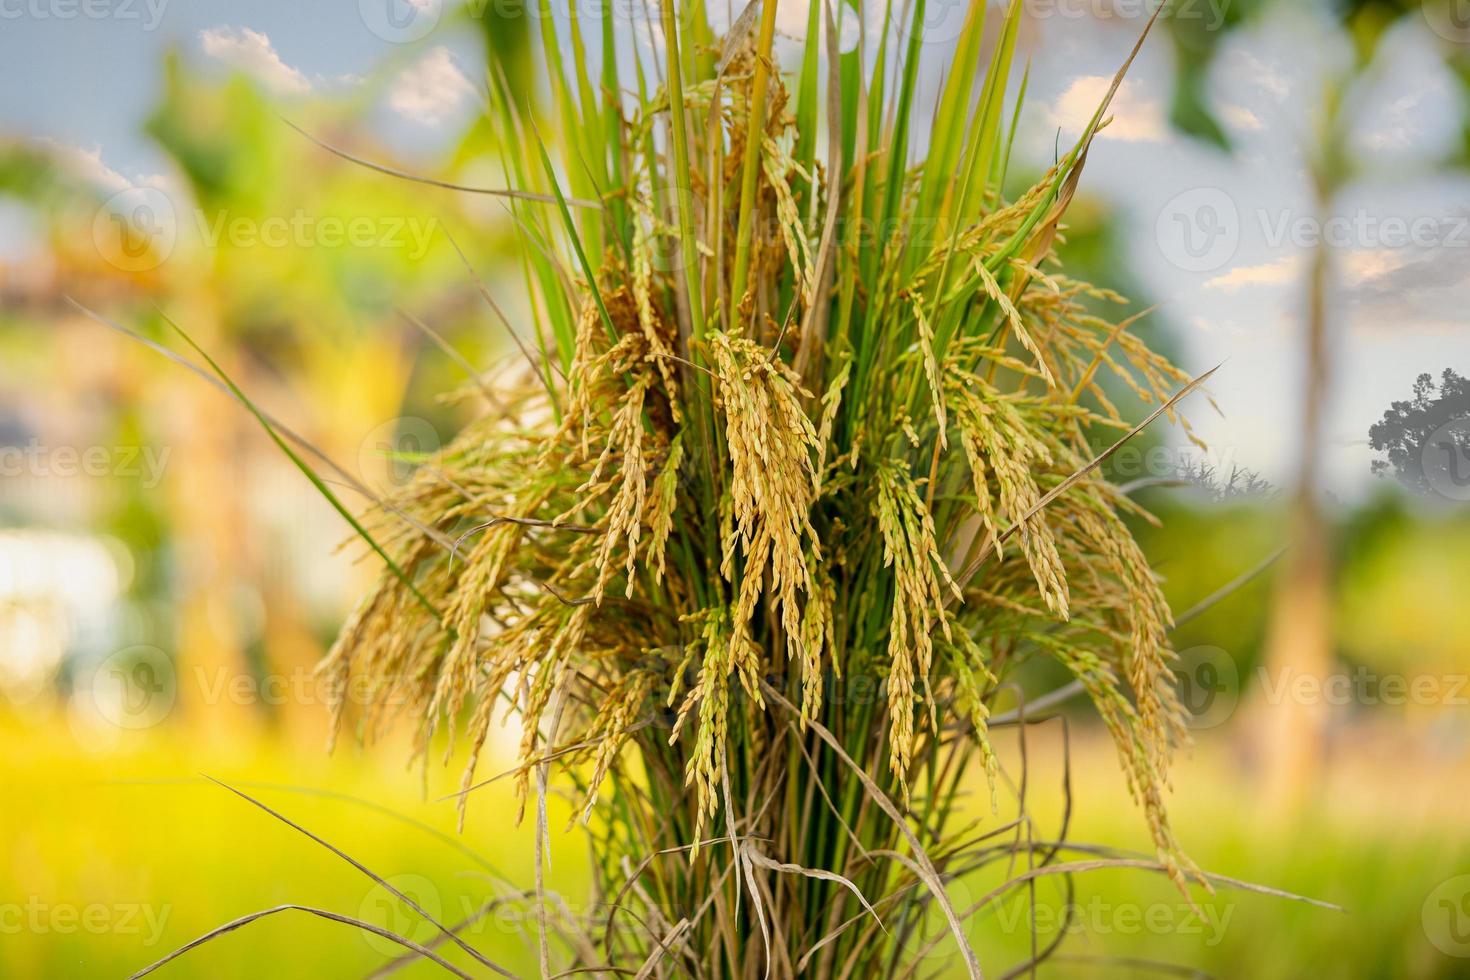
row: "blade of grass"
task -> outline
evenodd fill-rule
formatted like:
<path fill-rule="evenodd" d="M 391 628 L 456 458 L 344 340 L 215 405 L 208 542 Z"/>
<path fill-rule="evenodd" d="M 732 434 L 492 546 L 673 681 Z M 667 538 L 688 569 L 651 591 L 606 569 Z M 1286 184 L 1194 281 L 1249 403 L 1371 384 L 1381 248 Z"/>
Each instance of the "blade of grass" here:
<path fill-rule="evenodd" d="M 281 117 L 284 123 L 321 148 L 345 160 L 384 174 L 409 181 L 460 192 L 494 196 L 517 200 L 544 203 L 554 203 L 555 199 L 549 195 L 519 190 L 489 188 L 459 184 L 414 174 L 361 158 L 323 141 L 286 118 Z M 604 205 L 599 201 L 571 197 L 565 202 L 570 206 L 579 208 L 601 210 Z"/>
<path fill-rule="evenodd" d="M 683 71 L 680 63 L 678 30 L 674 14 L 674 0 L 659 0 L 660 12 L 668 65 L 667 88 L 669 100 L 669 126 L 675 166 L 673 187 L 677 212 L 684 280 L 690 312 L 692 342 L 689 358 L 697 364 L 704 363 L 701 347 L 706 325 L 699 271 L 699 256 L 693 221 L 692 189 L 687 183 L 692 173 L 683 87 Z"/>
<path fill-rule="evenodd" d="M 467 973 L 447 961 L 427 947 L 383 928 L 356 918 L 314 907 L 296 904 L 284 904 L 242 916 L 213 929 L 130 976 L 128 980 L 137 980 L 156 971 L 170 962 L 200 946 L 258 920 L 286 911 L 299 911 L 344 924 L 369 932 L 402 946 L 418 955 L 426 958 L 461 980 L 474 980 L 473 975 Z"/>
<path fill-rule="evenodd" d="M 256 419 L 271 439 L 353 529 L 385 563 L 390 570 L 434 619 L 442 625 L 443 619 L 439 612 L 420 591 L 413 581 L 382 547 L 308 464 L 296 453 L 259 408 L 244 393 L 212 357 L 180 326 L 159 310 L 160 317 L 171 327 L 201 356 L 221 380 Z"/>
<path fill-rule="evenodd" d="M 923 846 L 890 799 L 846 750 L 832 732 L 815 720 L 807 719 L 805 723 L 826 743 L 855 776 L 868 796 L 894 823 L 912 850 L 918 873 L 930 890 L 949 923 L 950 930 L 964 958 L 967 970 L 972 980 L 983 980 L 983 972 L 946 892 L 942 880 Z M 803 717 L 801 712 L 763 677 L 760 681 L 761 690 L 777 704 L 799 719 Z"/>
<path fill-rule="evenodd" d="M 308 830 L 254 797 L 233 786 L 207 774 L 200 774 L 206 779 L 236 795 L 335 854 L 376 883 L 432 925 L 478 962 L 502 976 L 514 979 L 515 975 L 489 959 L 422 908 L 417 902 L 357 860 L 321 837 Z"/>
<path fill-rule="evenodd" d="M 595 272 L 585 250 L 575 222 L 568 207 L 550 158 L 535 122 L 530 120 L 540 159 L 547 179 L 552 187 L 565 230 L 582 271 L 587 281 L 588 289 L 593 299 L 610 341 L 615 344 L 618 339 L 618 332 L 611 318 L 600 291 Z"/>
<path fill-rule="evenodd" d="M 750 93 L 735 246 L 730 295 L 732 318 L 743 302 L 746 290 L 752 242 L 752 225 L 756 192 L 765 133 L 770 70 L 778 0 L 764 0 L 755 56 L 756 60 Z"/>

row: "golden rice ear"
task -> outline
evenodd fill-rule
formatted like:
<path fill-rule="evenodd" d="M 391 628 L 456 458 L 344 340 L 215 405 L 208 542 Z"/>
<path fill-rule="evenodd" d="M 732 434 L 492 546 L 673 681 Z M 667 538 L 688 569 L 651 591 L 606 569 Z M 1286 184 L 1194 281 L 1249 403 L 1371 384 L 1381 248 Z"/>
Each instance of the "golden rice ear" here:
<path fill-rule="evenodd" d="M 675 435 L 669 446 L 662 468 L 655 479 L 644 520 L 650 531 L 648 564 L 653 569 L 656 583 L 662 583 L 666 573 L 665 554 L 669 535 L 673 529 L 680 485 L 680 472 L 684 457 L 683 433 Z"/>
<path fill-rule="evenodd" d="M 733 522 L 723 544 L 726 566 L 737 554 L 744 562 L 733 614 L 733 629 L 745 631 L 762 597 L 767 597 L 785 635 L 787 654 L 802 659 L 802 602 L 814 591 L 807 560 L 808 553 L 820 557 L 820 546 L 809 515 L 816 495 L 816 432 L 802 405 L 799 380 L 791 369 L 752 341 L 716 333 L 709 340 L 725 423 L 724 437 L 730 465 L 729 490 Z"/>
<path fill-rule="evenodd" d="M 801 627 L 800 664 L 802 691 L 802 725 L 820 713 L 822 706 L 822 693 L 824 654 L 836 677 L 840 679 L 842 675 L 841 659 L 836 644 L 834 613 L 836 600 L 836 588 L 825 565 L 813 554 L 808 556 L 808 569 L 812 587 L 804 608 Z"/>
<path fill-rule="evenodd" d="M 879 469 L 872 514 L 882 536 L 884 565 L 893 569 L 895 591 L 888 638 L 888 709 L 890 720 L 889 739 L 893 771 L 907 798 L 907 776 L 915 749 L 914 704 L 919 686 L 927 688 L 933 657 L 933 626 L 938 623 L 947 640 L 952 632 L 944 610 L 947 590 L 957 597 L 961 594 L 940 554 L 932 518 L 907 470 L 890 464 Z"/>
<path fill-rule="evenodd" d="M 699 640 L 702 656 L 697 682 L 688 692 L 679 709 L 670 744 L 679 738 L 692 711 L 697 708 L 697 728 L 684 773 L 684 785 L 693 787 L 696 813 L 694 843 L 697 850 L 704 826 L 717 810 L 719 798 L 719 778 L 724 764 L 728 726 L 729 679 L 734 670 L 734 642 L 724 615 L 711 612 L 704 617 L 704 626 Z"/>
<path fill-rule="evenodd" d="M 1035 436 L 1038 426 L 1027 421 L 1016 408 L 1013 399 L 990 388 L 981 378 L 953 367 L 947 374 L 945 389 L 971 471 L 978 515 L 998 554 L 1000 544 L 987 473 L 993 476 L 997 485 L 1000 511 L 1011 519 L 1023 519 L 1020 528 L 1021 547 L 1034 576 L 1043 601 L 1058 618 L 1065 620 L 1069 612 L 1068 586 L 1056 540 L 1048 524 L 1045 512 L 1034 513 L 1042 494 L 1036 480 L 1038 472 L 1053 461 L 1047 444 Z"/>
<path fill-rule="evenodd" d="M 998 812 L 999 802 L 997 782 L 1000 764 L 990 741 L 988 722 L 991 714 L 986 700 L 998 684 L 998 679 L 991 670 L 988 656 L 963 625 L 956 620 L 952 632 L 953 642 L 945 642 L 955 680 L 955 711 L 970 721 L 980 751 L 989 791 L 992 812 Z"/>

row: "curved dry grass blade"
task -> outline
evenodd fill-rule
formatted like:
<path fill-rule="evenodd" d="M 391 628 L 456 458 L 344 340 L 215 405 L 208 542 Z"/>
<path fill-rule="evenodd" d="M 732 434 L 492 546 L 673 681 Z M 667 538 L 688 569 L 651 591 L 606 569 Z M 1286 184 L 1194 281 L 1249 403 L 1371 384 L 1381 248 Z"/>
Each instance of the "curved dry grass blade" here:
<path fill-rule="evenodd" d="M 1173 629 L 1177 629 L 1203 614 L 1270 569 L 1289 549 L 1289 544 L 1280 547 L 1255 566 L 1201 600 L 1185 612 L 1175 618 Z"/>
<path fill-rule="evenodd" d="M 513 900 L 528 897 L 526 892 L 514 896 L 498 897 L 485 902 L 476 910 L 450 927 L 451 931 L 458 934 L 481 920 L 495 910 Z M 364 980 L 377 980 L 393 974 L 417 961 L 419 957 L 416 951 L 410 950 L 376 969 L 364 977 Z M 442 934 L 425 944 L 426 948 L 435 949 L 447 942 L 447 938 Z"/>
<path fill-rule="evenodd" d="M 855 775 L 871 800 L 895 823 L 913 852 L 921 877 L 941 909 L 965 960 L 968 973 L 972 980 L 983 980 L 983 971 L 944 888 L 943 882 L 924 848 L 893 803 L 876 783 L 851 757 L 832 733 L 817 721 L 807 718 L 806 723 L 834 752 Z M 773 701 L 800 719 L 802 713 L 767 681 L 762 678 L 760 687 Z"/>
<path fill-rule="evenodd" d="M 727 759 L 721 759 L 722 787 L 727 824 L 727 832 L 731 841 L 735 859 L 741 870 L 741 875 L 736 878 L 735 918 L 739 918 L 741 895 L 740 885 L 742 876 L 750 892 L 755 915 L 761 931 L 765 954 L 765 977 L 770 977 L 772 958 L 772 945 L 765 905 L 755 878 L 747 848 L 737 833 L 734 806 L 731 797 Z"/>
<path fill-rule="evenodd" d="M 797 864 L 781 862 L 772 859 L 753 847 L 747 845 L 746 849 L 750 859 L 753 863 L 768 870 L 837 883 L 849 890 L 874 919 L 886 935 L 888 931 L 879 915 L 860 890 L 852 881 L 840 874 L 825 870 L 808 868 Z"/>
<path fill-rule="evenodd" d="M 1016 886 L 1044 876 L 1060 874 L 1070 874 L 1109 869 L 1132 869 L 1153 871 L 1168 875 L 1170 870 L 1162 863 L 1143 859 L 1120 858 L 1070 862 L 1034 868 L 1019 874 L 985 895 L 961 914 L 960 919 L 968 918 Z M 1216 884 L 1286 900 L 1299 902 L 1330 911 L 1345 912 L 1344 908 L 1335 904 L 1278 889 L 1208 872 L 1200 872 L 1203 877 Z M 915 960 L 916 964 L 933 951 L 942 937 L 940 934 L 920 949 Z"/>
<path fill-rule="evenodd" d="M 886 858 L 900 862 L 914 874 L 915 878 L 896 888 L 875 902 L 875 908 L 885 906 L 898 901 L 920 883 L 920 869 L 910 858 L 898 852 L 886 849 L 867 851 L 864 856 L 869 859 Z M 807 951 L 797 965 L 797 971 L 801 972 L 813 955 L 835 940 L 850 927 L 863 920 L 865 913 L 858 913 L 839 924 Z M 952 851 L 947 858 L 960 854 L 987 840 L 1015 829 L 1024 822 L 1020 819 L 1014 819 L 983 834 Z"/>
<path fill-rule="evenodd" d="M 651 975 L 654 968 L 670 950 L 669 944 L 680 939 L 684 933 L 690 931 L 692 927 L 688 919 L 680 919 L 662 939 L 654 937 L 658 948 L 650 952 L 644 963 L 636 975 L 637 980 L 643 980 Z"/>
<path fill-rule="evenodd" d="M 682 937 L 683 933 L 692 931 L 712 906 L 724 885 L 725 881 L 738 865 L 739 861 L 732 861 L 711 886 L 709 895 L 696 913 L 693 919 L 681 919 L 665 937 L 663 941 L 655 940 L 659 945 L 659 949 L 653 951 L 638 974 L 639 978 L 647 977 L 664 956 L 673 951 L 669 944 Z M 701 843 L 719 843 L 725 839 L 721 838 Z M 688 850 L 688 847 L 673 850 Z"/>
<path fill-rule="evenodd" d="M 1062 907 L 1065 911 L 1062 920 L 1064 928 L 1060 928 L 1045 948 L 1010 969 L 1000 976 L 997 980 L 1015 980 L 1025 974 L 1035 978 L 1040 965 L 1053 957 L 1067 939 L 1075 921 L 1072 907 L 1075 902 L 1075 885 L 1071 876 L 1064 876 L 1063 881 L 1064 892 Z M 1031 927 L 1034 935 L 1035 926 Z"/>
<path fill-rule="evenodd" d="M 1035 919 L 1035 881 L 1029 884 L 1031 900 L 1031 923 L 1030 928 L 1032 944 L 1031 957 L 1005 973 L 999 980 L 1013 980 L 1023 974 L 1030 974 L 1034 979 L 1037 967 L 1053 956 L 1068 937 L 1075 899 L 1075 883 L 1072 875 L 1065 875 L 1062 880 L 1065 895 L 1062 907 L 1066 910 L 1062 926 L 1044 949 L 1037 950 L 1037 931 Z M 1072 816 L 1071 762 L 1070 727 L 1066 718 L 1061 717 L 1063 740 L 1063 809 L 1057 843 L 1042 854 L 1041 865 L 1050 865 L 1065 845 Z M 1028 861 L 1032 859 L 1033 853 L 1037 849 L 1035 841 L 1029 841 Z"/>
<path fill-rule="evenodd" d="M 401 945 L 419 955 L 429 959 L 450 973 L 465 980 L 474 980 L 473 976 L 461 970 L 426 947 L 381 927 L 350 917 L 318 908 L 295 904 L 286 904 L 246 915 L 230 921 L 193 940 L 130 976 L 128 980 L 137 980 L 154 972 L 171 961 L 208 942 L 260 919 L 285 911 L 302 911 L 322 918 L 356 927 Z"/>
<path fill-rule="evenodd" d="M 378 884 L 388 892 L 446 935 L 449 939 L 484 966 L 505 977 L 514 978 L 514 974 L 493 962 L 432 916 L 411 898 L 351 856 L 324 839 L 243 791 L 208 774 L 200 774 L 206 779 L 240 797 L 338 856 Z"/>
<path fill-rule="evenodd" d="M 727 837 L 718 837 L 698 841 L 692 844 L 671 847 L 658 850 L 644 857 L 625 881 L 608 905 L 609 911 L 604 934 L 604 949 L 611 955 L 615 914 L 621 910 L 622 902 L 637 880 L 656 858 L 690 851 L 731 840 Z M 665 936 L 666 941 L 673 936 Z M 655 942 L 664 943 L 655 938 Z M 711 888 L 712 896 L 715 889 Z M 729 873 L 728 868 L 725 875 Z"/>
<path fill-rule="evenodd" d="M 284 117 L 280 117 L 284 123 L 319 147 L 342 159 L 380 173 L 413 182 L 455 191 L 542 203 L 558 203 L 555 197 L 540 193 L 507 189 L 497 189 L 458 184 L 411 173 L 361 158 L 324 141 Z M 602 210 L 602 202 L 567 197 L 566 204 L 574 207 Z"/>
<path fill-rule="evenodd" d="M 446 229 L 445 236 L 458 256 L 466 271 L 475 283 L 477 290 L 522 354 L 536 376 L 543 376 L 543 372 L 538 371 L 537 361 L 514 328 L 503 310 L 496 301 L 486 285 L 452 235 Z M 545 361 L 566 381 L 566 377 L 559 364 L 553 359 L 546 357 Z M 555 396 L 547 381 L 548 394 Z"/>
<path fill-rule="evenodd" d="M 1027 723 L 1040 723 L 1048 719 L 1033 717 L 1034 714 L 1063 703 L 1082 693 L 1085 689 L 1080 681 L 1073 681 L 1053 691 L 1026 702 L 1023 707 L 994 716 L 986 723 L 989 728 Z"/>
<path fill-rule="evenodd" d="M 651 924 L 641 916 L 632 910 L 619 907 L 616 911 L 621 911 L 641 927 L 648 935 L 655 945 L 661 947 L 664 953 L 672 953 L 671 949 L 663 946 L 663 942 L 655 928 L 655 924 Z M 671 930 L 673 927 L 659 915 L 657 908 L 652 908 L 651 913 L 652 917 L 656 918 Z M 640 898 L 652 906 L 652 901 L 639 889 Z"/>
<path fill-rule="evenodd" d="M 509 417 L 510 411 L 471 363 L 439 333 L 417 317 L 400 308 L 398 312 L 403 319 L 422 333 L 463 370 L 490 405 L 503 417 Z"/>
<path fill-rule="evenodd" d="M 576 752 L 597 746 L 611 738 L 621 738 L 649 727 L 654 723 L 652 718 L 611 734 L 565 746 L 550 753 L 530 761 L 528 765 L 534 766 L 550 762 Z M 500 780 L 518 774 L 524 767 L 518 766 L 481 781 L 454 793 L 438 798 L 433 802 L 444 802 L 456 799 Z"/>
<path fill-rule="evenodd" d="M 467 537 L 503 524 L 514 524 L 520 526 L 546 528 L 584 534 L 595 534 L 600 533 L 597 528 L 591 526 L 561 523 L 555 521 L 507 516 L 497 516 L 489 521 L 470 528 L 464 532 L 452 542 L 449 559 L 451 569 L 460 546 Z"/>
<path fill-rule="evenodd" d="M 723 75 L 731 61 L 744 50 L 747 42 L 754 33 L 757 22 L 757 16 L 762 10 L 762 0 L 749 0 L 741 12 L 731 25 L 726 34 L 721 46 L 721 56 L 715 68 L 715 75 Z"/>
<path fill-rule="evenodd" d="M 577 599 L 568 599 L 558 590 L 547 582 L 541 581 L 535 583 L 559 601 L 563 605 L 571 607 L 593 604 L 598 601 L 598 596 L 588 596 Z"/>
<path fill-rule="evenodd" d="M 487 872 L 507 885 L 512 885 L 511 879 L 485 857 L 458 838 L 421 821 L 369 799 L 338 791 L 305 786 L 264 782 L 244 782 L 239 785 L 246 787 L 293 793 L 354 804 L 385 816 L 418 830 L 457 851 L 477 864 Z M 194 780 L 187 780 L 190 785 Z"/>
<path fill-rule="evenodd" d="M 913 879 L 877 901 L 876 906 L 884 906 L 898 901 L 923 882 L 923 871 L 911 858 L 896 851 L 885 849 L 881 849 L 868 852 L 869 859 L 875 859 L 881 857 L 896 861 L 907 869 L 914 875 Z M 799 971 L 809 959 L 824 947 L 838 938 L 850 927 L 863 919 L 866 914 L 860 912 L 838 926 L 810 948 L 800 961 Z M 856 958 L 854 952 L 840 976 L 845 980 L 850 976 Z M 905 939 L 901 935 L 900 944 Z"/>

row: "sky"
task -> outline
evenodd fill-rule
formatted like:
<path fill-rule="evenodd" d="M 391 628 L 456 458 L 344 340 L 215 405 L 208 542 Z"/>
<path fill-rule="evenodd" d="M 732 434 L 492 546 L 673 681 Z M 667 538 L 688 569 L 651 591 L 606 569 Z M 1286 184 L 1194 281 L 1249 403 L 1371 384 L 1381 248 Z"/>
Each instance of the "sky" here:
<path fill-rule="evenodd" d="M 1418 15 L 1406 18 L 1386 41 L 1372 72 L 1348 96 L 1352 151 L 1364 169 L 1327 216 L 1317 214 L 1306 168 L 1323 78 L 1351 56 L 1340 35 L 1302 3 L 1283 3 L 1265 19 L 1230 37 L 1208 80 L 1208 100 L 1232 139 L 1231 153 L 1183 137 L 1167 123 L 1173 52 L 1162 32 L 1147 44 L 1114 103 L 1114 118 L 1090 152 L 1080 192 L 1105 201 L 1124 224 L 1125 261 L 1162 318 L 1179 331 L 1184 367 L 1194 373 L 1222 365 L 1209 387 L 1223 415 L 1196 399 L 1188 411 L 1218 467 L 1247 466 L 1278 486 L 1290 485 L 1298 465 L 1304 275 L 1318 234 L 1333 245 L 1331 304 L 1335 381 L 1323 449 L 1327 491 L 1348 502 L 1374 490 L 1366 432 L 1394 399 L 1407 398 L 1416 375 L 1451 368 L 1470 374 L 1470 175 L 1445 173 L 1440 165 L 1457 141 L 1461 94 L 1436 51 L 1446 40 Z M 177 193 L 167 159 L 140 130 L 161 90 L 161 56 L 171 48 L 210 72 L 246 72 L 288 110 L 303 99 L 368 94 L 376 108 L 365 118 L 373 140 L 430 169 L 480 110 L 481 43 L 435 0 L 366 0 L 331 3 L 146 0 L 0 0 L 0 135 L 48 144 L 103 186 L 121 193 Z M 1021 41 L 1032 68 L 1017 150 L 1038 167 L 1081 131 L 1144 24 L 1140 0 L 1048 0 L 1026 20 Z M 963 10 L 957 0 L 931 0 L 916 105 L 932 105 Z M 0 263 L 23 253 L 29 244 L 24 208 L 0 200 Z M 778 50 L 791 57 L 805 24 L 805 0 L 784 0 Z M 714 20 L 728 23 L 725 4 L 715 0 Z"/>

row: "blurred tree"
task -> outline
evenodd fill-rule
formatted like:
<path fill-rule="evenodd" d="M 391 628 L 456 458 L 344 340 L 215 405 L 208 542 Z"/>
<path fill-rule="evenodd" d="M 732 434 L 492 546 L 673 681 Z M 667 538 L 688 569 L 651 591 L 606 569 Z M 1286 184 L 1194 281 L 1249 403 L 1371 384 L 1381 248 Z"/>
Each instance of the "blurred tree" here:
<path fill-rule="evenodd" d="M 1276 578 L 1275 595 L 1265 641 L 1264 661 L 1274 677 L 1305 676 L 1325 679 L 1333 664 L 1332 551 L 1323 505 L 1322 469 L 1323 425 L 1332 383 L 1330 290 L 1333 273 L 1333 248 L 1324 238 L 1314 248 L 1307 275 L 1303 339 L 1304 378 L 1290 549 Z M 1353 46 L 1354 57 L 1344 69 L 1322 80 L 1317 129 L 1302 147 L 1318 215 L 1331 216 L 1343 190 L 1357 177 L 1362 164 L 1347 149 L 1353 114 L 1346 110 L 1348 93 L 1356 86 L 1367 86 L 1382 37 L 1408 14 L 1422 10 L 1417 0 L 1325 0 L 1325 24 L 1333 24 Z M 1167 18 L 1177 53 L 1173 122 L 1185 132 L 1228 149 L 1228 141 L 1209 108 L 1205 85 L 1212 62 L 1229 34 L 1278 6 L 1292 6 L 1291 0 L 1242 0 L 1209 6 L 1212 17 L 1178 15 L 1191 7 L 1182 5 Z M 1277 705 L 1257 707 L 1264 786 L 1268 797 L 1288 807 L 1299 803 L 1315 784 L 1323 748 L 1326 717 L 1321 699 L 1287 699 Z M 1442 38 L 1441 55 L 1462 80 L 1470 81 L 1470 47 Z M 1465 114 L 1465 132 L 1470 135 L 1470 113 Z"/>
<path fill-rule="evenodd" d="M 1426 473 L 1426 458 L 1430 457 L 1459 479 L 1461 485 L 1470 484 L 1470 472 L 1462 472 L 1463 461 L 1470 460 L 1470 381 L 1448 367 L 1443 372 L 1437 386 L 1431 374 L 1421 374 L 1415 382 L 1412 400 L 1393 402 L 1380 421 L 1371 427 L 1369 435 L 1370 448 L 1387 456 L 1373 461 L 1373 472 L 1391 475 L 1406 486 L 1423 494 L 1436 490 Z"/>
<path fill-rule="evenodd" d="M 257 401 L 311 440 L 346 471 L 328 478 L 381 490 L 407 476 L 397 451 L 433 450 L 461 408 L 436 403 L 438 394 L 464 382 L 460 369 L 436 348 L 419 363 L 428 342 L 400 316 L 412 312 L 478 364 L 505 343 L 501 324 L 488 325 L 476 286 L 443 235 L 451 223 L 473 266 L 489 269 L 513 238 L 500 223 L 487 228 L 464 208 L 469 199 L 387 177 L 332 155 L 286 127 L 256 84 L 243 76 L 212 82 L 174 53 L 165 61 L 160 98 L 146 128 L 173 163 L 165 192 L 173 218 L 166 237 L 126 220 L 106 220 L 111 189 L 69 164 L 64 147 L 0 145 L 0 190 L 27 203 L 49 236 L 46 284 L 18 329 L 73 334 L 130 353 L 110 360 L 118 374 L 108 386 L 148 407 L 133 438 L 172 452 L 167 479 L 147 495 L 151 509 L 167 517 L 163 527 L 118 537 L 160 545 L 169 575 L 146 574 L 178 619 L 134 640 L 167 647 L 179 657 L 181 713 L 228 733 L 267 716 L 319 736 L 326 717 L 309 693 L 312 666 L 343 612 L 342 606 L 374 573 L 330 552 L 350 534 L 235 403 L 181 368 L 73 314 L 61 299 L 68 294 L 128 326 L 177 346 L 154 306 L 187 329 Z M 313 132 L 372 107 L 364 89 L 292 108 Z M 285 698 L 256 694 L 267 679 L 288 681 Z M 139 519 L 136 494 L 125 494 L 118 519 Z M 391 154 L 375 148 L 364 155 L 390 160 Z M 225 693 L 245 680 L 243 698 Z M 348 489 L 353 507 L 368 502 Z"/>

